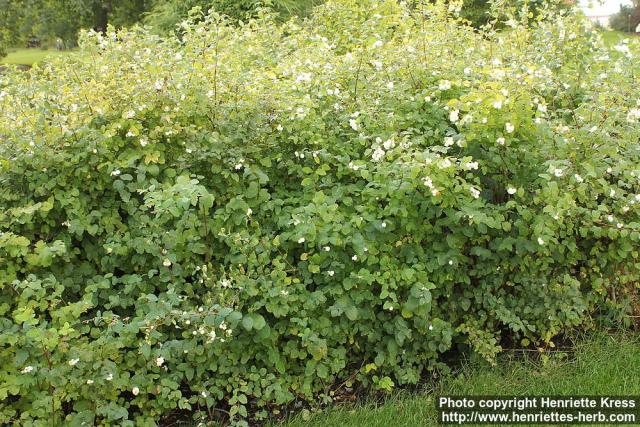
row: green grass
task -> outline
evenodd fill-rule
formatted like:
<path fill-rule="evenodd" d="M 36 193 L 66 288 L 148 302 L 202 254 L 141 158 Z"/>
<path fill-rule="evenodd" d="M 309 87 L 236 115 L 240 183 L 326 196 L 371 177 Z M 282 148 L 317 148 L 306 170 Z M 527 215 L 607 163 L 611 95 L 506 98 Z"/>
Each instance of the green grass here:
<path fill-rule="evenodd" d="M 604 41 L 607 46 L 612 46 L 616 44 L 625 38 L 629 37 L 628 35 L 622 32 L 617 31 L 603 30 L 602 33 L 601 32 Z"/>
<path fill-rule="evenodd" d="M 50 57 L 65 55 L 69 55 L 72 51 L 65 51 L 49 50 L 33 48 L 10 48 L 6 57 L 0 59 L 0 64 L 25 65 L 31 66 L 36 63 L 41 62 Z"/>
<path fill-rule="evenodd" d="M 615 45 L 626 38 L 632 39 L 631 38 L 639 37 L 637 35 L 618 31 L 608 30 L 603 30 L 601 34 L 606 45 L 610 47 Z"/>
<path fill-rule="evenodd" d="M 437 414 L 434 404 L 434 396 L 440 394 L 475 395 L 640 395 L 640 335 L 607 335 L 602 334 L 578 341 L 574 351 L 556 353 L 543 362 L 540 357 L 525 357 L 512 353 L 501 359 L 497 367 L 468 363 L 454 376 L 447 377 L 429 391 L 419 393 L 397 392 L 380 404 L 370 402 L 357 405 L 342 405 L 313 414 L 305 420 L 300 414 L 282 423 L 271 425 L 282 427 L 315 427 L 336 426 L 351 427 L 388 426 L 407 427 L 437 425 Z"/>

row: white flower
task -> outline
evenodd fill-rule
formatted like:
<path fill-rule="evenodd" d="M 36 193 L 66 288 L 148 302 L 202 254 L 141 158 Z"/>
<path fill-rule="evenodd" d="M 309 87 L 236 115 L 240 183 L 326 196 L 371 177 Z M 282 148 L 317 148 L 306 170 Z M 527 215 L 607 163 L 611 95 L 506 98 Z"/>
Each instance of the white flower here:
<path fill-rule="evenodd" d="M 79 361 L 79 359 L 77 358 L 76 358 L 69 360 L 68 363 L 70 366 L 75 366 Z"/>
<path fill-rule="evenodd" d="M 305 242 L 305 238 L 303 237 L 302 237 L 298 239 L 298 243 L 301 244 Z"/>
<path fill-rule="evenodd" d="M 86 384 L 90 385 L 94 383 L 94 380 L 88 379 L 86 382 Z"/>
<path fill-rule="evenodd" d="M 282 131 L 284 129 L 282 125 L 283 124 L 278 124 L 277 129 L 278 131 Z"/>
<path fill-rule="evenodd" d="M 327 272 L 329 276 L 333 277 L 335 273 L 333 270 L 331 270 Z"/>
<path fill-rule="evenodd" d="M 574 176 L 575 180 L 579 183 L 582 183 L 584 180 L 580 175 L 576 174 Z"/>
<path fill-rule="evenodd" d="M 312 79 L 312 74 L 307 72 L 304 72 L 297 76 L 296 81 L 297 82 L 310 82 Z"/>
<path fill-rule="evenodd" d="M 545 241 L 540 237 L 538 237 L 537 241 L 539 245 L 544 245 L 545 243 Z"/>
<path fill-rule="evenodd" d="M 143 147 L 147 145 L 148 144 L 148 140 L 147 139 L 143 137 L 144 138 L 140 138 L 140 145 Z"/>
<path fill-rule="evenodd" d="M 387 86 L 387 89 L 392 90 L 394 89 L 394 82 L 390 81 L 391 82 L 388 82 L 386 86 Z"/>
<path fill-rule="evenodd" d="M 444 141 L 444 145 L 448 147 L 453 145 L 454 144 L 454 140 L 453 137 L 445 137 Z"/>
<path fill-rule="evenodd" d="M 614 217 L 612 215 L 608 215 L 607 218 L 607 219 L 609 222 L 613 222 L 614 221 Z"/>
<path fill-rule="evenodd" d="M 372 160 L 377 162 L 378 161 L 379 161 L 384 157 L 385 153 L 385 151 L 381 148 L 379 147 L 375 149 L 372 155 Z"/>
<path fill-rule="evenodd" d="M 623 53 L 627 55 L 630 55 L 630 50 L 628 46 L 629 45 L 623 44 L 622 43 L 615 46 L 614 47 L 615 50 L 621 53 Z"/>
<path fill-rule="evenodd" d="M 477 199 L 480 195 L 480 191 L 477 189 L 473 187 L 470 187 L 469 190 L 472 196 Z"/>
<path fill-rule="evenodd" d="M 470 74 L 472 70 L 470 69 L 472 68 L 467 67 L 465 69 L 464 67 L 464 71 L 463 69 L 464 74 Z"/>
<path fill-rule="evenodd" d="M 458 121 L 459 119 L 459 111 L 457 110 L 453 110 L 449 113 L 449 117 L 450 121 L 454 123 Z"/>
<path fill-rule="evenodd" d="M 172 263 L 171 262 L 169 259 L 165 258 L 163 262 L 163 266 L 167 267 L 171 266 Z"/>
<path fill-rule="evenodd" d="M 111 381 L 113 379 L 113 375 L 114 374 L 110 373 L 104 378 L 108 381 Z"/>
<path fill-rule="evenodd" d="M 537 109 L 539 111 L 543 113 L 546 113 L 547 111 L 547 106 L 542 104 L 538 104 Z"/>
<path fill-rule="evenodd" d="M 469 162 L 464 165 L 464 168 L 468 170 L 477 170 L 479 165 L 477 161 L 473 161 L 475 162 Z"/>
<path fill-rule="evenodd" d="M 627 120 L 629 123 L 633 123 L 639 120 L 640 120 L 640 109 L 632 109 L 628 112 L 627 116 Z"/>
<path fill-rule="evenodd" d="M 133 110 L 128 110 L 124 115 L 125 118 L 130 119 L 134 117 L 135 117 L 135 111 Z"/>
<path fill-rule="evenodd" d="M 251 208 L 248 208 L 246 214 L 248 216 L 252 215 L 253 212 Z"/>
<path fill-rule="evenodd" d="M 448 167 L 452 166 L 452 164 L 450 160 L 445 158 L 445 159 L 441 161 L 439 167 L 442 169 L 448 168 Z"/>
<path fill-rule="evenodd" d="M 163 89 L 164 85 L 164 82 L 162 80 L 158 79 L 155 83 L 155 87 L 158 91 L 159 90 Z"/>
<path fill-rule="evenodd" d="M 20 372 L 24 374 L 32 372 L 34 370 L 33 366 L 25 366 Z"/>
<path fill-rule="evenodd" d="M 502 80 L 506 74 L 506 73 L 504 70 L 500 69 L 493 69 L 492 72 L 494 78 L 498 80 Z"/>
<path fill-rule="evenodd" d="M 447 80 L 441 80 L 439 84 L 439 89 L 443 91 L 451 88 L 451 82 Z"/>
<path fill-rule="evenodd" d="M 497 100 L 493 102 L 493 107 L 496 109 L 501 109 L 503 104 L 502 101 L 503 100 Z"/>
<path fill-rule="evenodd" d="M 431 178 L 427 176 L 428 177 L 424 177 L 423 180 L 424 185 L 428 187 L 429 188 L 433 188 L 433 183 Z"/>
<path fill-rule="evenodd" d="M 433 328 L 434 330 L 433 325 L 429 325 L 428 329 L 431 330 L 433 330 Z"/>
<path fill-rule="evenodd" d="M 509 187 L 508 189 L 507 187 L 507 193 L 511 195 L 515 194 L 517 191 L 517 189 L 513 187 Z"/>
<path fill-rule="evenodd" d="M 381 225 L 382 228 L 386 228 L 387 225 L 386 222 L 382 222 Z"/>
<path fill-rule="evenodd" d="M 132 389 L 132 393 L 135 397 L 136 396 L 138 395 L 140 390 L 139 389 L 137 386 L 134 386 Z"/>
<path fill-rule="evenodd" d="M 115 170 L 111 172 L 111 176 L 119 176 L 121 173 L 122 172 L 118 169 Z"/>
<path fill-rule="evenodd" d="M 208 394 L 206 391 L 202 391 L 201 394 L 202 397 L 205 398 L 209 395 Z"/>
<path fill-rule="evenodd" d="M 504 145 L 505 143 L 505 139 L 506 138 L 501 137 L 497 138 L 496 142 L 500 145 Z"/>
<path fill-rule="evenodd" d="M 610 192 L 610 197 L 614 197 L 616 193 L 614 189 L 611 189 Z"/>
<path fill-rule="evenodd" d="M 353 255 L 351 259 L 354 261 L 357 261 L 358 259 L 357 255 Z"/>
<path fill-rule="evenodd" d="M 384 43 L 380 40 L 376 40 L 371 47 L 375 49 L 376 48 L 383 46 Z"/>
<path fill-rule="evenodd" d="M 505 125 L 505 129 L 507 133 L 513 133 L 515 129 L 514 125 L 508 122 Z"/>
<path fill-rule="evenodd" d="M 620 223 L 617 223 L 617 228 L 623 228 L 624 224 Z"/>
<path fill-rule="evenodd" d="M 322 249 L 324 249 L 324 251 L 329 252 L 331 250 L 330 246 L 326 246 Z"/>
<path fill-rule="evenodd" d="M 166 360 L 162 357 L 158 357 L 157 359 L 156 357 L 156 365 L 159 367 L 163 365 L 165 361 Z"/>
<path fill-rule="evenodd" d="M 350 119 L 349 122 L 350 127 L 355 131 L 357 131 L 359 130 L 359 126 L 356 120 L 354 119 Z"/>
<path fill-rule="evenodd" d="M 384 149 L 387 150 L 388 150 L 394 147 L 395 145 L 395 141 L 394 143 L 393 139 L 387 139 L 383 144 Z"/>
<path fill-rule="evenodd" d="M 554 169 L 553 173 L 556 177 L 560 177 L 563 176 L 564 171 L 562 169 L 557 168 L 555 169 Z"/>
<path fill-rule="evenodd" d="M 236 169 L 234 170 L 239 170 L 243 168 L 243 164 L 241 163 L 237 163 L 239 164 L 236 164 L 234 168 Z"/>

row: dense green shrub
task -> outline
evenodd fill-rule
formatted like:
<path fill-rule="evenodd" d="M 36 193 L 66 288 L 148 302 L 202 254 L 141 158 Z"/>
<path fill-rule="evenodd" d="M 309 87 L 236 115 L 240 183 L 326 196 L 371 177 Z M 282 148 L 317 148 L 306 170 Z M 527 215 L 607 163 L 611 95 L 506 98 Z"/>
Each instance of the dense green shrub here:
<path fill-rule="evenodd" d="M 469 346 L 490 360 L 506 341 L 521 340 L 543 345 L 568 328 L 587 323 L 594 312 L 623 313 L 638 277 L 638 234 L 640 106 L 631 64 L 632 41 L 608 51 L 577 17 L 541 14 L 536 23 L 514 22 L 508 33 L 480 33 L 451 19 L 443 3 L 408 10 L 393 1 L 334 0 L 321 7 L 307 22 L 279 25 L 267 15 L 237 29 L 214 15 L 196 24 L 185 24 L 182 40 L 163 40 L 139 30 L 82 36 L 83 53 L 30 71 L 0 76 L 0 349 L 0 422 L 22 425 L 82 424 L 151 425 L 178 409 L 190 409 L 198 420 L 227 411 L 232 421 L 263 417 L 292 400 L 330 400 L 334 384 L 346 382 L 382 389 L 414 382 L 439 365 L 442 353 Z"/>

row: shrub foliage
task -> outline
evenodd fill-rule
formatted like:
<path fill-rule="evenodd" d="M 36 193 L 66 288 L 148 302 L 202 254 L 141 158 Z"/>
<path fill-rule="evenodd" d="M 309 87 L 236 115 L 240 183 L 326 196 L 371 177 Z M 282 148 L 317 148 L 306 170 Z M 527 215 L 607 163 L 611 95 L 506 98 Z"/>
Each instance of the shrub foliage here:
<path fill-rule="evenodd" d="M 539 11 L 535 23 L 525 16 L 511 16 L 507 32 L 479 32 L 460 24 L 443 3 L 408 8 L 394 1 L 333 0 L 318 8 L 310 19 L 281 24 L 266 14 L 239 28 L 214 14 L 196 23 L 185 23 L 181 40 L 161 39 L 140 29 L 82 36 L 83 53 L 27 72 L 0 75 L 0 369 L 0 421 L 22 425 L 87 424 L 153 425 L 176 410 L 190 410 L 199 421 L 225 410 L 232 422 L 264 418 L 292 400 L 329 401 L 336 383 L 383 389 L 413 383 L 440 366 L 443 353 L 468 346 L 490 360 L 507 343 L 521 340 L 542 346 L 567 329 L 589 322 L 594 313 L 624 314 L 638 279 L 640 105 L 632 66 L 632 41 L 608 50 L 577 16 Z"/>

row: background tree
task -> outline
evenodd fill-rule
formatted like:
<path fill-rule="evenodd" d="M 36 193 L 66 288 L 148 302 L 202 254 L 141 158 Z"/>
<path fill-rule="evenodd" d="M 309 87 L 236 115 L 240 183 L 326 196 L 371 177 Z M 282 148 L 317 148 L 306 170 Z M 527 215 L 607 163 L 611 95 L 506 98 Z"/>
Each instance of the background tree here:
<path fill-rule="evenodd" d="M 6 44 L 3 37 L 3 34 L 0 30 L 0 59 L 6 56 L 7 52 L 6 48 Z"/>
<path fill-rule="evenodd" d="M 610 26 L 615 30 L 627 32 L 634 32 L 636 28 L 640 23 L 640 0 L 633 0 L 632 5 L 622 5 L 619 12 L 612 16 L 610 20 Z"/>
<path fill-rule="evenodd" d="M 46 44 L 58 38 L 62 39 L 68 46 L 75 43 L 78 32 L 81 28 L 92 28 L 98 31 L 105 31 L 109 24 L 119 27 L 132 25 L 140 20 L 145 12 L 151 8 L 151 0 L 4 0 L 0 0 L 0 27 L 5 34 L 6 43 L 12 46 L 24 46 L 29 44 L 29 40 L 38 40 Z"/>

